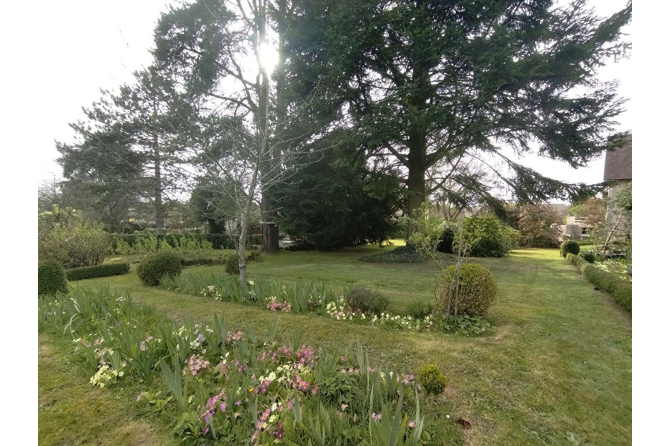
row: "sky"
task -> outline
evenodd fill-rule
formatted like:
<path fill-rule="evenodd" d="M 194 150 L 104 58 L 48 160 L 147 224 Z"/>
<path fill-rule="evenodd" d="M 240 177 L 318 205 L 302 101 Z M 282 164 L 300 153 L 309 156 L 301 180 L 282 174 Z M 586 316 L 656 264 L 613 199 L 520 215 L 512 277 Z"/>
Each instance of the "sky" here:
<path fill-rule="evenodd" d="M 39 130 L 30 132 L 30 150 L 39 161 L 38 182 L 61 177 L 61 168 L 55 161 L 58 156 L 54 141 L 72 142 L 73 132 L 67 124 L 83 118 L 82 106 L 88 106 L 100 97 L 100 89 L 113 89 L 132 79 L 132 72 L 150 63 L 149 49 L 152 45 L 153 29 L 161 12 L 167 11 L 170 0 L 117 0 L 113 2 L 101 2 L 86 0 L 69 0 L 45 3 L 35 18 L 35 26 L 45 38 L 41 40 L 40 49 L 45 62 L 40 68 L 49 70 L 49 80 L 43 85 L 42 98 L 38 107 L 30 111 L 38 114 Z M 526 157 L 520 161 L 546 176 L 568 182 L 598 183 L 602 181 L 604 166 L 604 155 L 584 168 L 574 169 L 563 163 L 539 157 Z M 620 80 L 619 94 L 626 98 L 632 98 L 632 58 L 602 68 L 600 78 L 604 80 Z M 624 0 L 593 0 L 589 2 L 600 16 L 611 14 L 626 5 Z M 619 131 L 632 130 L 631 111 L 619 115 Z"/>

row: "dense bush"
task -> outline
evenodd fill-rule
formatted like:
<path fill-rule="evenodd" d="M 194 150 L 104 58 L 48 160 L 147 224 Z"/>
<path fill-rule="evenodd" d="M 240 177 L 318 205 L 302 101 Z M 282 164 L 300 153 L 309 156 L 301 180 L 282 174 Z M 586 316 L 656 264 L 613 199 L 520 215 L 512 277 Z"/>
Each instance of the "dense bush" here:
<path fill-rule="evenodd" d="M 433 312 L 433 305 L 427 302 L 416 301 L 408 303 L 405 307 L 405 314 L 410 316 L 416 319 L 423 319 L 432 314 Z"/>
<path fill-rule="evenodd" d="M 117 263 L 113 264 L 106 264 L 94 266 L 70 269 L 66 271 L 66 276 L 69 281 L 74 281 L 100 277 L 104 277 L 125 274 L 129 272 L 131 266 L 127 263 Z"/>
<path fill-rule="evenodd" d="M 177 253 L 171 252 L 165 252 L 157 254 L 142 261 L 138 267 L 138 275 L 143 284 L 147 286 L 158 286 L 161 279 L 166 276 L 171 277 L 179 276 L 182 270 L 181 256 Z"/>
<path fill-rule="evenodd" d="M 61 265 L 54 261 L 44 261 L 39 264 L 38 269 L 38 296 L 43 296 L 54 295 L 59 292 L 64 294 L 68 292 L 68 287 L 65 273 Z"/>
<path fill-rule="evenodd" d="M 562 256 L 565 257 L 568 253 L 576 255 L 579 254 L 580 250 L 580 246 L 578 242 L 572 240 L 568 240 L 564 242 L 563 242 L 561 246 L 560 251 Z"/>
<path fill-rule="evenodd" d="M 54 211 L 40 213 L 38 220 L 38 256 L 40 261 L 55 261 L 67 268 L 98 265 L 102 263 L 109 252 L 109 247 L 106 233 L 102 230 L 102 225 L 84 222 L 78 212 L 69 208 L 62 210 L 55 206 Z"/>
<path fill-rule="evenodd" d="M 448 380 L 434 364 L 427 364 L 420 369 L 417 374 L 417 381 L 428 393 L 441 394 L 446 387 Z"/>
<path fill-rule="evenodd" d="M 377 254 L 373 254 L 361 257 L 360 260 L 364 262 L 373 263 L 420 263 L 425 261 L 426 257 L 411 245 L 396 247 L 394 250 Z"/>
<path fill-rule="evenodd" d="M 583 259 L 590 263 L 594 263 L 596 261 L 596 257 L 594 253 L 590 252 L 585 252 L 587 253 L 582 253 L 581 256 Z"/>
<path fill-rule="evenodd" d="M 337 147 L 305 154 L 300 167 L 292 174 L 292 181 L 283 183 L 276 188 L 275 195 L 279 210 L 277 218 L 283 230 L 300 240 L 324 250 L 359 245 L 365 243 L 380 243 L 389 238 L 395 231 L 395 216 L 402 203 L 402 193 L 397 176 L 372 170 L 367 166 L 365 157 L 356 156 L 356 148 L 341 140 Z"/>
<path fill-rule="evenodd" d="M 576 265 L 577 265 L 581 273 L 592 283 L 601 289 L 611 294 L 620 305 L 628 311 L 632 313 L 632 282 L 621 278 L 611 273 L 602 270 L 591 264 L 577 255 L 568 253 L 566 258 Z"/>
<path fill-rule="evenodd" d="M 227 234 L 160 234 L 138 233 L 136 234 L 108 234 L 109 240 L 114 253 L 121 255 L 138 254 L 148 254 L 157 252 L 162 245 L 163 249 L 174 248 L 178 250 L 224 249 L 235 249 L 234 239 Z"/>
<path fill-rule="evenodd" d="M 485 216 L 481 217 L 470 217 L 465 219 L 463 225 L 463 235 L 464 243 L 471 248 L 469 255 L 476 257 L 501 257 L 506 255 L 514 248 L 518 247 L 519 233 L 513 229 L 502 224 L 498 219 L 493 216 Z M 458 251 L 458 240 L 456 239 L 453 244 L 454 253 Z"/>
<path fill-rule="evenodd" d="M 437 246 L 437 251 L 440 252 L 450 254 L 454 253 L 453 244 L 455 236 L 455 232 L 453 228 L 449 226 L 447 226 L 444 231 Z"/>
<path fill-rule="evenodd" d="M 379 315 L 388 308 L 389 298 L 375 291 L 365 288 L 355 287 L 350 289 L 349 289 L 345 297 L 346 302 L 353 311 L 359 311 L 365 314 L 374 314 Z"/>
<path fill-rule="evenodd" d="M 497 295 L 497 287 L 493 276 L 491 272 L 485 268 L 479 265 L 465 263 L 461 265 L 459 280 L 459 286 L 458 299 L 455 305 L 449 308 L 449 292 L 457 269 L 457 265 L 452 265 L 445 270 L 440 278 L 436 292 L 436 300 L 438 309 L 441 314 L 446 314 L 448 310 L 450 314 L 464 314 L 472 316 L 485 316 Z"/>
<path fill-rule="evenodd" d="M 559 239 L 561 232 L 560 228 L 561 218 L 560 214 L 551 204 L 538 204 L 536 205 L 527 205 L 521 207 L 517 216 L 516 226 L 519 230 L 519 244 L 524 247 L 545 248 L 557 248 L 559 245 Z"/>
<path fill-rule="evenodd" d="M 239 262 L 239 258 L 237 252 L 226 257 L 225 264 L 225 272 L 230 275 L 240 275 Z"/>

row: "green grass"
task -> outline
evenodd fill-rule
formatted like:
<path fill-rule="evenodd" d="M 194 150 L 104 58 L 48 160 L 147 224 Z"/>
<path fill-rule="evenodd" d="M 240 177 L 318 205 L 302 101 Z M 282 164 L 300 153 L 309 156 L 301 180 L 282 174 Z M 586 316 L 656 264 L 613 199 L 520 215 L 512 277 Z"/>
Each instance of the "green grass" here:
<path fill-rule="evenodd" d="M 39 339 L 38 402 L 38 433 L 40 445 L 147 445 L 177 445 L 178 441 L 165 426 L 147 418 L 137 416 L 132 405 L 133 401 L 129 391 L 94 388 L 89 383 L 90 373 L 72 358 L 70 345 L 63 340 L 40 334 Z"/>
<path fill-rule="evenodd" d="M 449 379 L 446 395 L 447 403 L 433 408 L 446 425 L 461 417 L 472 423 L 472 429 L 462 432 L 465 443 L 474 445 L 571 444 L 624 445 L 632 442 L 632 346 L 630 317 L 616 306 L 610 297 L 597 290 L 554 250 L 518 250 L 503 259 L 471 259 L 492 271 L 498 283 L 500 294 L 489 315 L 496 328 L 495 335 L 479 338 L 466 338 L 438 333 L 417 333 L 385 330 L 306 315 L 281 314 L 278 333 L 284 337 L 301 330 L 309 344 L 340 350 L 353 347 L 358 337 L 369 350 L 371 361 L 400 372 L 414 372 L 427 363 L 435 363 Z M 323 280 L 334 286 L 359 285 L 376 289 L 391 298 L 391 309 L 398 311 L 409 301 L 431 301 L 439 268 L 435 265 L 368 264 L 357 260 L 363 255 L 381 251 L 380 247 L 364 246 L 333 253 L 303 252 L 264 254 L 264 262 L 249 263 L 250 278 L 265 276 L 287 281 L 302 278 Z M 248 324 L 262 331 L 277 315 L 264 309 L 142 287 L 132 269 L 130 275 L 86 280 L 81 286 L 108 285 L 131 291 L 134 298 L 153 304 L 174 318 L 187 317 L 209 320 L 215 312 L 227 316 L 231 323 Z M 192 271 L 222 272 L 223 266 L 187 268 Z"/>

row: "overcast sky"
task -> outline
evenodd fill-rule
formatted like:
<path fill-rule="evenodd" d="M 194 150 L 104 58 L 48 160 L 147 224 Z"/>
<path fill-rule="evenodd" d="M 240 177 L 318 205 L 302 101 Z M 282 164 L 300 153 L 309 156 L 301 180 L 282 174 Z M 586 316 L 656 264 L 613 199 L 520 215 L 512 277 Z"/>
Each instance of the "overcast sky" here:
<path fill-rule="evenodd" d="M 68 0 L 45 3 L 34 18 L 33 29 L 39 29 L 44 36 L 41 47 L 44 64 L 39 65 L 49 69 L 49 78 L 42 86 L 42 101 L 32 111 L 38 113 L 39 129 L 29 135 L 31 150 L 39 160 L 39 181 L 61 176 L 61 168 L 54 162 L 58 155 L 53 140 L 72 141 L 73 133 L 67 124 L 82 118 L 81 107 L 89 105 L 100 97 L 100 88 L 112 89 L 131 80 L 132 72 L 151 62 L 148 50 L 152 44 L 152 32 L 159 15 L 168 9 L 169 0 L 117 0 L 113 2 L 102 2 L 87 0 Z M 536 157 L 523 158 L 523 163 L 550 177 L 569 182 L 584 182 L 590 184 L 602 181 L 604 165 L 604 156 L 584 168 L 575 170 L 562 163 Z M 600 79 L 620 81 L 620 96 L 632 98 L 632 58 L 603 68 Z M 599 15 L 611 14 L 625 5 L 625 0 L 593 0 L 589 3 L 594 6 Z M 631 112 L 626 112 L 619 117 L 620 130 L 632 130 Z"/>

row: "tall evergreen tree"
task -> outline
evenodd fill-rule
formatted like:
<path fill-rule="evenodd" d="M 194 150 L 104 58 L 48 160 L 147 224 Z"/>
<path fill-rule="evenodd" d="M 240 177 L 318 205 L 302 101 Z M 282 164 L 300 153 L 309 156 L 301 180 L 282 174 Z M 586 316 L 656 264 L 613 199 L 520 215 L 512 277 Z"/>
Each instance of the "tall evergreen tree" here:
<path fill-rule="evenodd" d="M 303 54 L 305 78 L 319 77 L 339 87 L 340 93 L 332 97 L 333 106 L 341 106 L 350 118 L 346 124 L 357 129 L 361 147 L 370 156 L 387 156 L 400 163 L 409 194 L 409 213 L 413 213 L 427 197 L 426 172 L 437 163 L 467 157 L 490 163 L 491 158 L 503 161 L 511 174 L 492 168 L 519 201 L 536 201 L 578 194 L 585 185 L 566 184 L 541 175 L 505 155 L 504 147 L 512 148 L 519 157 L 533 153 L 568 163 L 572 167 L 583 166 L 610 146 L 615 117 L 620 113 L 623 101 L 616 96 L 615 84 L 597 82 L 597 69 L 608 59 L 623 56 L 631 44 L 622 40 L 622 27 L 631 20 L 631 5 L 607 18 L 598 18 L 583 0 L 560 6 L 549 0 L 485 0 L 474 2 L 447 2 L 439 0 L 324 0 L 320 2 L 300 2 L 318 31 L 308 31 L 306 22 L 289 34 L 289 47 L 310 49 Z M 497 201 L 475 177 L 463 177 L 459 181 L 494 205 Z M 312 41 L 305 42 L 305 31 L 315 36 Z"/>

